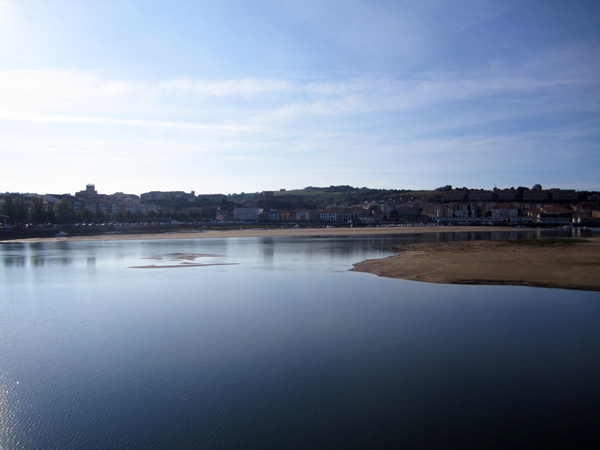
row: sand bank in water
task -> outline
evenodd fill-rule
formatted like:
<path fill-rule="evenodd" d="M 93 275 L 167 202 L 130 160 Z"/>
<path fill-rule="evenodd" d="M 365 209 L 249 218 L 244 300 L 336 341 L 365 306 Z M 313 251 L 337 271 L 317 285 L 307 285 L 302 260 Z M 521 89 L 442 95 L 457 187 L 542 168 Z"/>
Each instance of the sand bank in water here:
<path fill-rule="evenodd" d="M 514 285 L 583 290 L 600 291 L 600 239 L 575 240 L 546 239 L 519 241 L 493 241 L 461 242 L 405 245 L 399 248 L 399 255 L 377 260 L 369 260 L 354 265 L 354 271 L 367 272 L 386 277 L 435 283 L 466 284 Z"/>

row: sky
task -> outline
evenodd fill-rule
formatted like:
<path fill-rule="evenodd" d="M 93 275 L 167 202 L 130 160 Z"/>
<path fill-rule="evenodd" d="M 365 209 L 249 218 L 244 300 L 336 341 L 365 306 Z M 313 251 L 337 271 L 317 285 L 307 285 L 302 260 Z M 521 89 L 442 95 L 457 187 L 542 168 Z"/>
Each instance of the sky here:
<path fill-rule="evenodd" d="M 546 188 L 600 189 L 600 0 L 229 0 L 0 0 L 0 192 L 73 193 L 93 182 L 100 193 L 140 193 L 156 190 L 223 194 L 334 185 L 394 189 L 431 189 L 447 185 L 485 189 L 540 185 Z"/>

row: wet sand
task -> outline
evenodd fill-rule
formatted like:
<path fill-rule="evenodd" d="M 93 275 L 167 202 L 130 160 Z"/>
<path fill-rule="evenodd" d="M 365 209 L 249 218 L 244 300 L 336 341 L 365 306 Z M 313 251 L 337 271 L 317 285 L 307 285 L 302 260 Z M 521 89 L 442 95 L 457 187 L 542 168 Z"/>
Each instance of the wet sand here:
<path fill-rule="evenodd" d="M 549 240 L 461 242 L 405 245 L 399 248 L 399 255 L 377 260 L 369 260 L 354 265 L 354 271 L 369 272 L 379 276 L 432 283 L 528 286 L 595 291 L 600 291 L 600 238 L 591 238 L 579 243 L 567 244 L 568 240 L 553 239 Z"/>
<path fill-rule="evenodd" d="M 165 239 L 228 238 L 233 237 L 270 237 L 331 236 L 370 235 L 389 234 L 412 234 L 454 232 L 467 232 L 520 231 L 512 227 L 454 226 L 445 226 L 443 227 L 415 227 L 331 228 L 263 229 L 246 229 L 219 231 L 221 230 L 190 232 L 152 233 L 144 234 L 127 234 L 61 237 L 20 239 L 0 241 L 0 243 L 33 242 L 97 241 L 132 240 Z"/>
<path fill-rule="evenodd" d="M 140 259 L 149 260 L 154 260 L 158 262 L 163 262 L 163 264 L 156 264 L 139 266 L 134 266 L 128 267 L 135 269 L 156 269 L 171 268 L 194 267 L 202 267 L 220 265 L 235 265 L 238 263 L 200 263 L 195 260 L 202 258 L 212 258 L 219 257 L 222 255 L 190 253 L 172 253 L 161 256 L 157 256 L 142 258 Z M 164 264 L 165 260 L 170 264 Z"/>

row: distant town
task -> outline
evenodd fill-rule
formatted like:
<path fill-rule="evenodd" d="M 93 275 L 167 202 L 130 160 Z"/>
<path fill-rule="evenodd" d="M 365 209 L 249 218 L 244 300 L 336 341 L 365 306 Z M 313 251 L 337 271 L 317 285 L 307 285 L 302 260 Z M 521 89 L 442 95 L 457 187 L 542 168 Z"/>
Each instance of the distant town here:
<path fill-rule="evenodd" d="M 361 226 L 392 225 L 400 226 L 459 224 L 500 225 L 598 225 L 600 221 L 600 193 L 557 188 L 545 189 L 540 185 L 489 190 L 447 186 L 427 191 L 371 189 L 346 186 L 312 187 L 289 191 L 284 190 L 234 194 L 197 194 L 193 191 L 151 191 L 140 195 L 120 193 L 99 194 L 94 184 L 88 184 L 83 190 L 70 194 L 1 193 L 0 223 L 4 229 L 40 228 L 59 225 L 75 227 L 95 226 L 118 227 L 135 225 L 236 224 L 344 225 Z"/>

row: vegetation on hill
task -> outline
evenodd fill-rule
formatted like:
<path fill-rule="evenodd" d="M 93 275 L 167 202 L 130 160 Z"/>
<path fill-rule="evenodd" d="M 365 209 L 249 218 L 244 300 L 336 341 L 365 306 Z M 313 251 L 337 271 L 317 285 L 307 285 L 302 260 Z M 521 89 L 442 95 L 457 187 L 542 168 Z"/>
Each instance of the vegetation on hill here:
<path fill-rule="evenodd" d="M 322 208 L 334 204 L 351 206 L 349 205 L 361 204 L 367 201 L 390 200 L 407 200 L 411 198 L 430 197 L 435 191 L 421 191 L 386 189 L 372 189 L 365 187 L 359 188 L 346 185 L 339 186 L 319 187 L 309 186 L 303 189 L 289 190 L 282 190 L 274 192 L 274 197 L 297 196 L 301 196 L 306 204 L 311 205 L 316 208 Z M 242 199 L 259 200 L 261 193 L 242 193 L 240 194 L 232 194 L 227 198 L 231 201 L 237 201 Z"/>

